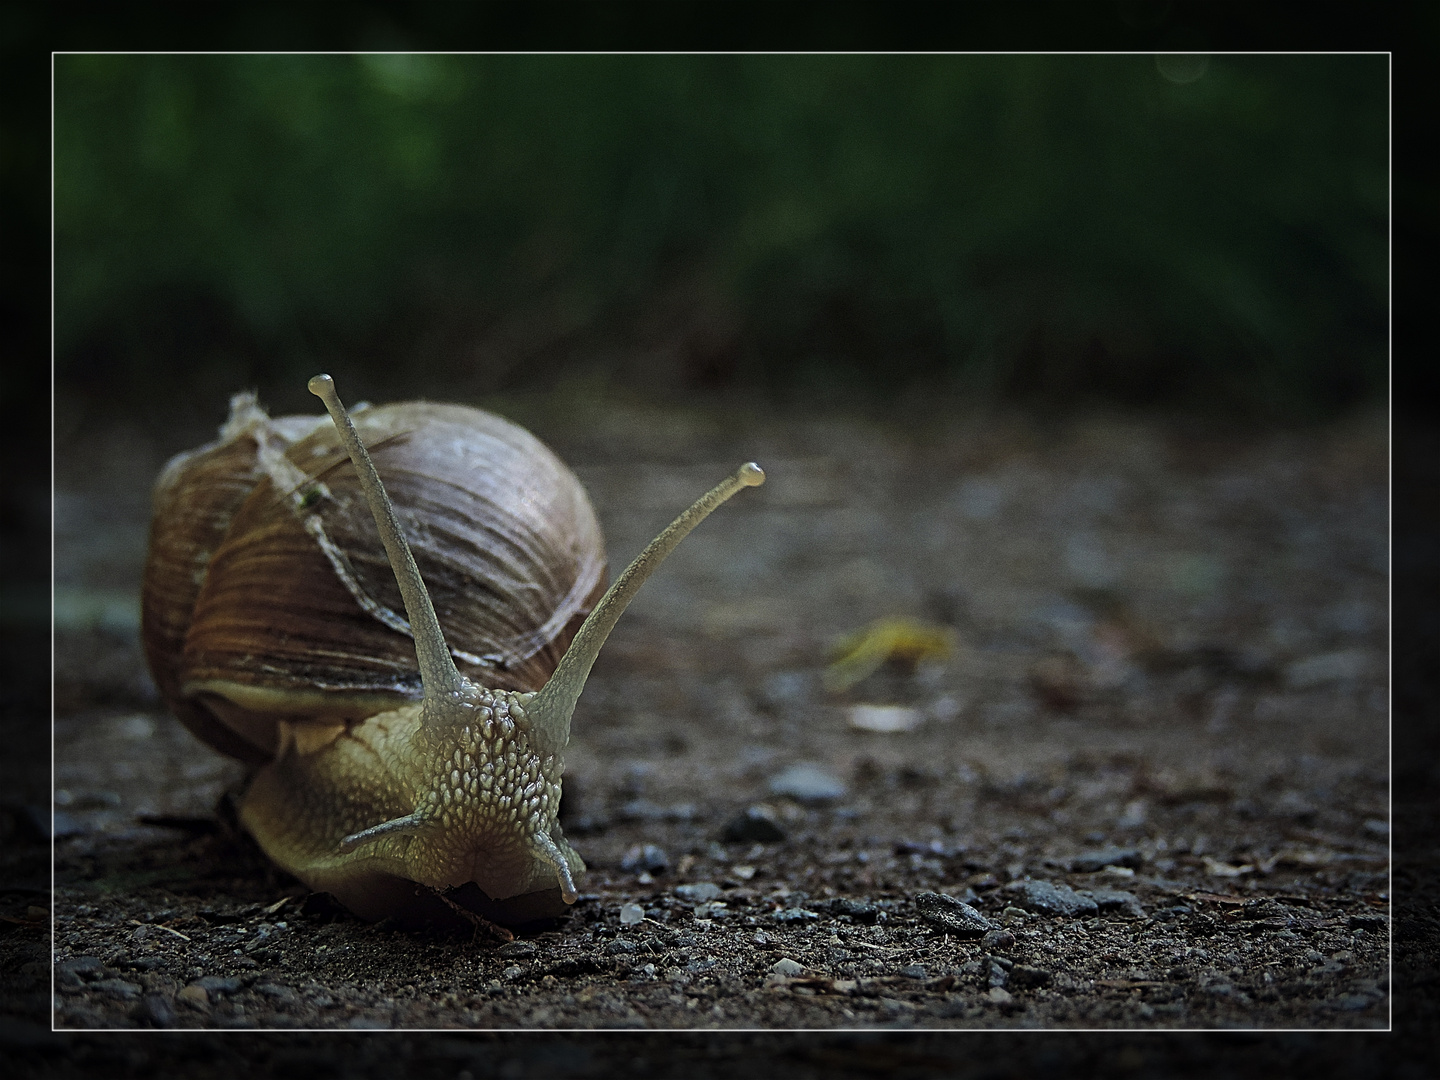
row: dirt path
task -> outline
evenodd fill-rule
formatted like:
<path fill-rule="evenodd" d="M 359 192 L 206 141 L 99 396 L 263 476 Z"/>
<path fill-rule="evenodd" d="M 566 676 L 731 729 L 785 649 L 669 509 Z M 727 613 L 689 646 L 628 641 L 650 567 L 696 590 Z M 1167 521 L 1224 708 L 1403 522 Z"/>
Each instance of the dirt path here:
<path fill-rule="evenodd" d="M 110 490 L 62 489 L 57 558 L 74 613 L 58 638 L 56 1022 L 61 1028 L 878 1028 L 882 1027 L 1379 1028 L 1390 1019 L 1385 437 L 1374 422 L 1300 434 L 1180 435 L 1154 424 L 1093 420 L 1044 434 L 1020 425 L 957 422 L 935 431 L 833 418 L 790 422 L 634 411 L 628 414 L 522 416 L 576 468 L 598 507 L 617 567 L 681 506 L 744 458 L 762 462 L 771 482 L 736 499 L 685 543 L 620 623 L 575 716 L 563 820 L 591 869 L 572 918 L 509 944 L 362 924 L 277 872 L 213 811 L 242 772 L 194 741 L 149 698 L 132 627 L 148 478 Z M 842 694 L 820 682 L 834 639 L 890 616 L 949 628 L 953 652 L 912 671 L 887 666 Z M 993 926 L 974 938 L 927 917 L 927 892 L 967 902 Z M 854 726 L 878 717 L 914 729 L 880 734 Z M 48 951 L 36 945 L 34 978 L 49 979 Z"/>

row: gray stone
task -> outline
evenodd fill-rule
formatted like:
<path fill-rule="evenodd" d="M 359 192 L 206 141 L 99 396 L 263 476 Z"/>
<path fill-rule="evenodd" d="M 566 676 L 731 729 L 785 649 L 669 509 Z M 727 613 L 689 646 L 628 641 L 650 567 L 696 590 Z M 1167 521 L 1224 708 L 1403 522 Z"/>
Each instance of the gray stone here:
<path fill-rule="evenodd" d="M 829 901 L 822 905 L 824 910 L 832 916 L 849 918 L 854 922 L 872 924 L 878 920 L 880 913 L 878 906 L 870 902 L 842 896 Z"/>
<path fill-rule="evenodd" d="M 771 971 L 778 975 L 789 977 L 800 976 L 805 970 L 804 966 L 796 961 L 787 957 L 782 957 L 772 966 Z"/>
<path fill-rule="evenodd" d="M 915 904 L 918 912 L 925 921 L 957 936 L 969 938 L 982 937 L 988 932 L 997 928 L 973 907 L 951 896 L 934 892 L 922 892 L 915 897 Z"/>
<path fill-rule="evenodd" d="M 818 766 L 810 763 L 797 763 L 770 779 L 769 788 L 773 795 L 788 797 L 803 803 L 821 803 L 842 798 L 847 792 L 846 784 Z"/>
<path fill-rule="evenodd" d="M 722 831 L 722 839 L 732 842 L 755 842 L 766 843 L 784 840 L 786 835 L 769 808 L 759 804 L 748 807 L 728 820 Z"/>
<path fill-rule="evenodd" d="M 800 923 L 819 919 L 818 913 L 799 907 L 792 907 L 780 910 L 774 913 L 772 917 L 775 921 L 783 923 Z"/>
<path fill-rule="evenodd" d="M 705 903 L 717 899 L 721 894 L 722 890 L 717 884 L 710 882 L 700 882 L 676 886 L 675 895 L 682 901 L 698 904 Z"/>
<path fill-rule="evenodd" d="M 1070 917 L 1097 915 L 1099 907 L 1095 901 L 1066 885 L 1028 879 L 1011 883 L 1004 888 L 1014 904 L 1026 910 L 1041 914 Z"/>
<path fill-rule="evenodd" d="M 982 939 L 981 946 L 988 950 L 1003 950 L 1013 947 L 1016 941 L 1015 935 L 1007 929 L 995 929 L 987 932 Z"/>

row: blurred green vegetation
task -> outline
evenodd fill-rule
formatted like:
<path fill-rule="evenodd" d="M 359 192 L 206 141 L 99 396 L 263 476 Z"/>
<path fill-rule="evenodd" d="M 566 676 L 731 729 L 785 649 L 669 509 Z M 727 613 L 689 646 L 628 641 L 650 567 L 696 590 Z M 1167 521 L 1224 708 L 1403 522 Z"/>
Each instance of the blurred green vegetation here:
<path fill-rule="evenodd" d="M 1131 56 L 212 56 L 62 55 L 55 60 L 56 375 L 77 391 L 140 392 L 177 377 L 207 393 L 305 378 L 320 363 L 362 371 L 370 394 L 480 394 L 544 383 L 578 370 L 664 394 L 763 386 L 782 395 L 849 391 L 880 396 L 910 385 L 1017 399 L 1199 405 L 1266 413 L 1323 415 L 1384 396 L 1387 376 L 1388 69 L 1386 56 L 1217 56 L 1200 63 Z"/>

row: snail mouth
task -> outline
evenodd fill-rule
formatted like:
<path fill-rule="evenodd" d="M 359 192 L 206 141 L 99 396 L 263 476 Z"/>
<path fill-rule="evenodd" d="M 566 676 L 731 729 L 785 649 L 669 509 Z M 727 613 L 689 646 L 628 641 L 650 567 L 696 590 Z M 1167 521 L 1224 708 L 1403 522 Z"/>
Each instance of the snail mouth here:
<path fill-rule="evenodd" d="M 492 900 L 504 900 L 523 892 L 532 891 L 546 882 L 537 879 L 535 857 L 518 843 L 471 848 L 462 859 L 457 860 L 445 883 L 448 887 L 455 888 L 473 884 Z"/>
<path fill-rule="evenodd" d="M 474 881 L 441 893 L 442 900 L 449 909 L 459 908 L 504 926 L 518 927 L 539 921 L 549 921 L 565 915 L 568 909 L 556 887 L 544 888 L 499 900 L 490 897 Z"/>

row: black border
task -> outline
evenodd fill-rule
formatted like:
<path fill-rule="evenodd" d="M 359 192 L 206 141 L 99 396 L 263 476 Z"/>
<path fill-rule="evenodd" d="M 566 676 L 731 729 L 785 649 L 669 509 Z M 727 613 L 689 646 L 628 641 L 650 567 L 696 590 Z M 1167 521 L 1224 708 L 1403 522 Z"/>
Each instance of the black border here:
<path fill-rule="evenodd" d="M 1440 632 L 1437 628 L 1440 418 L 1424 377 L 1435 355 L 1425 288 L 1438 250 L 1433 112 L 1427 113 L 1440 40 L 1440 5 L 1282 4 L 1148 0 L 877 4 L 796 2 L 474 3 L 433 1 L 400 3 L 11 3 L 0 14 L 0 122 L 9 160 L 0 176 L 0 355 L 5 358 L 0 390 L 8 421 L 0 431 L 5 587 L 49 585 L 49 534 L 15 509 L 22 489 L 49 491 L 50 303 L 50 55 L 52 50 L 347 50 L 351 49 L 608 50 L 1121 50 L 1390 51 L 1394 75 L 1394 561 L 1396 932 L 1395 1032 L 1390 1034 L 1164 1034 L 878 1033 L 874 1035 L 706 1033 L 280 1035 L 246 1034 L 54 1035 L 0 1006 L 0 1054 L 22 1075 L 415 1075 L 607 1075 L 612 1064 L 629 1076 L 736 1076 L 743 1068 L 792 1076 L 993 1076 L 1075 1071 L 1145 1076 L 1206 1076 L 1253 1068 L 1283 1075 L 1418 1076 L 1437 1064 L 1435 991 L 1440 982 L 1440 935 L 1434 915 L 1440 884 L 1431 793 L 1440 777 Z M 5 631 L 0 736 L 38 775 L 49 776 L 48 746 L 43 739 L 7 737 L 49 717 L 48 643 Z"/>

